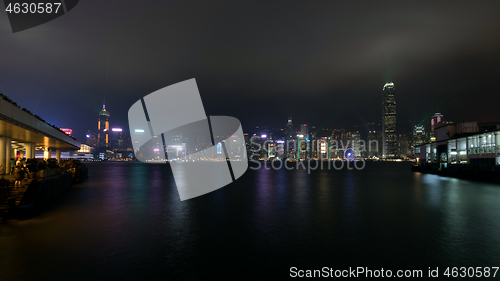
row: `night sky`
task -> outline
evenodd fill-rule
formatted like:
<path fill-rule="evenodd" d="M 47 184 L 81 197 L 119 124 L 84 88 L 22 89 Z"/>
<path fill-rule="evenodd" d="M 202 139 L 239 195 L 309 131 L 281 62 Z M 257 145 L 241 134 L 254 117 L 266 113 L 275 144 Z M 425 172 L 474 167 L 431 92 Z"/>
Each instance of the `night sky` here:
<path fill-rule="evenodd" d="M 441 112 L 448 121 L 500 121 L 499 69 L 500 61 L 500 1 L 282 1 L 271 3 L 267 1 L 111 1 L 84 0 L 66 15 L 47 23 L 18 33 L 12 33 L 2 1 L 0 15 L 0 91 L 24 107 L 59 127 L 72 128 L 77 139 L 84 142 L 87 129 L 96 130 L 98 113 L 104 100 L 111 115 L 111 126 L 128 128 L 127 113 L 130 106 L 141 97 L 166 86 L 195 77 L 208 115 L 230 115 L 242 120 L 244 130 L 256 125 L 284 127 L 289 113 L 293 114 L 295 124 L 306 123 L 319 126 L 332 115 L 330 128 L 350 127 L 380 121 L 382 112 L 382 86 L 391 80 L 395 83 L 398 120 L 408 120 L 412 124 L 428 119 L 435 111 Z M 407 133 L 409 126 L 400 126 L 400 133 Z"/>

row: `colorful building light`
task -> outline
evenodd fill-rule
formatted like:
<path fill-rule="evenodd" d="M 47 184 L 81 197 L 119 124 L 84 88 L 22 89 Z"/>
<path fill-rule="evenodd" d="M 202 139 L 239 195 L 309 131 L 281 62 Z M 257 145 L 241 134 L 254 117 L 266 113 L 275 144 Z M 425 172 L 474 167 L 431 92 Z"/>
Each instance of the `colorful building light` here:
<path fill-rule="evenodd" d="M 66 128 L 61 128 L 60 130 L 64 132 L 64 133 L 68 135 L 72 135 L 72 129 Z"/>

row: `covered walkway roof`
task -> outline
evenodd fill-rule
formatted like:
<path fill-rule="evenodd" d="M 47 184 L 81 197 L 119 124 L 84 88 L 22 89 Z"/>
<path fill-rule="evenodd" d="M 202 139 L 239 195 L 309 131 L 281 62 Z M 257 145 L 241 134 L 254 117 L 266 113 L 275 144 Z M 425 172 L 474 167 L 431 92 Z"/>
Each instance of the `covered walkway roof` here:
<path fill-rule="evenodd" d="M 14 104 L 4 99 L 0 99 L 0 136 L 4 137 L 8 137 L 12 139 L 12 148 L 23 149 L 25 143 L 33 143 L 37 149 L 54 149 L 66 151 L 71 150 L 76 150 L 80 149 L 81 144 L 74 139 L 58 129 L 50 125 L 33 115 L 21 109 Z"/>

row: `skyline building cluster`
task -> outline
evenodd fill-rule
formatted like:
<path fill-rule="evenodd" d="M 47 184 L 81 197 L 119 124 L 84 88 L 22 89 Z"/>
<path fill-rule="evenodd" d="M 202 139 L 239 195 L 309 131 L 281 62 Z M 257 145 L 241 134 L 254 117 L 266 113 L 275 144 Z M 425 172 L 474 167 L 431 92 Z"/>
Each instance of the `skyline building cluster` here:
<path fill-rule="evenodd" d="M 292 115 L 288 115 L 288 121 L 284 129 L 267 128 L 266 126 L 257 126 L 246 134 L 246 139 L 249 158 L 268 159 L 278 158 L 299 159 L 322 158 L 343 159 L 347 158 L 346 151 L 349 150 L 350 156 L 355 158 L 390 159 L 401 159 L 414 158 L 414 147 L 432 141 L 432 128 L 444 122 L 442 114 L 436 113 L 429 121 L 431 128 L 431 132 L 427 131 L 422 123 L 413 125 L 413 130 L 405 133 L 398 130 L 395 83 L 389 82 L 384 85 L 382 91 L 382 119 L 377 123 L 366 123 L 366 131 L 361 130 L 357 125 L 352 130 L 323 128 L 319 130 L 314 126 L 307 124 L 300 124 L 298 128 L 294 127 Z M 261 149 L 258 153 L 254 153 L 257 148 Z M 279 153 L 283 150 L 287 153 Z"/>
<path fill-rule="evenodd" d="M 81 148 L 83 155 L 91 155 L 95 159 L 130 159 L 134 158 L 130 134 L 121 128 L 112 128 L 110 124 L 110 112 L 106 110 L 104 103 L 102 109 L 98 114 L 97 127 L 96 131 L 89 130 L 86 135 L 86 144 L 88 147 Z"/>
<path fill-rule="evenodd" d="M 434 130 L 438 127 L 452 122 L 443 120 L 443 114 L 435 113 L 429 120 L 430 130 L 426 130 L 424 124 L 415 124 L 410 132 L 401 132 L 398 128 L 395 85 L 392 81 L 384 85 L 382 91 L 382 118 L 377 122 L 368 123 L 363 127 L 355 126 L 351 129 L 337 128 L 318 128 L 306 123 L 294 126 L 292 114 L 289 114 L 286 124 L 283 128 L 269 128 L 265 126 L 257 126 L 245 132 L 244 136 L 249 159 L 293 159 L 297 160 L 308 159 L 356 159 L 360 158 L 381 159 L 413 159 L 415 155 L 414 147 L 435 141 Z M 110 124 L 110 114 L 104 106 L 99 113 L 97 123 L 97 130 L 87 132 L 87 144 L 92 150 L 94 158 L 107 159 L 134 158 L 134 150 L 129 133 L 119 128 L 112 128 Z M 174 134 L 168 137 L 171 142 L 177 144 L 164 147 L 165 153 L 169 152 L 173 159 L 184 159 L 187 155 L 200 149 L 200 137 Z M 155 155 L 162 152 L 160 146 L 153 150 Z M 216 159 L 218 154 L 215 150 L 214 155 L 206 157 Z M 130 132 L 138 134 L 142 132 Z"/>

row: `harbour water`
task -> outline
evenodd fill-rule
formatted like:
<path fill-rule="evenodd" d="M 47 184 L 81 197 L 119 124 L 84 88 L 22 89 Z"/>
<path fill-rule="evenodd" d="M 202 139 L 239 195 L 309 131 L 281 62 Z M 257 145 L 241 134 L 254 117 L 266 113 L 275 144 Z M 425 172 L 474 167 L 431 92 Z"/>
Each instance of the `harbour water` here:
<path fill-rule="evenodd" d="M 170 169 L 166 164 L 108 163 L 89 163 L 89 179 L 73 188 L 59 203 L 36 217 L 0 224 L 0 271 L 4 280 L 139 280 L 167 279 L 174 280 L 202 279 L 212 275 L 240 280 L 258 277 L 288 278 L 292 267 L 307 269 L 363 267 L 394 270 L 439 268 L 441 272 L 448 267 L 500 267 L 500 185 L 411 172 L 408 163 L 368 163 L 363 170 L 296 170 L 250 169 L 237 181 L 212 193 L 186 201 L 180 201 Z"/>

